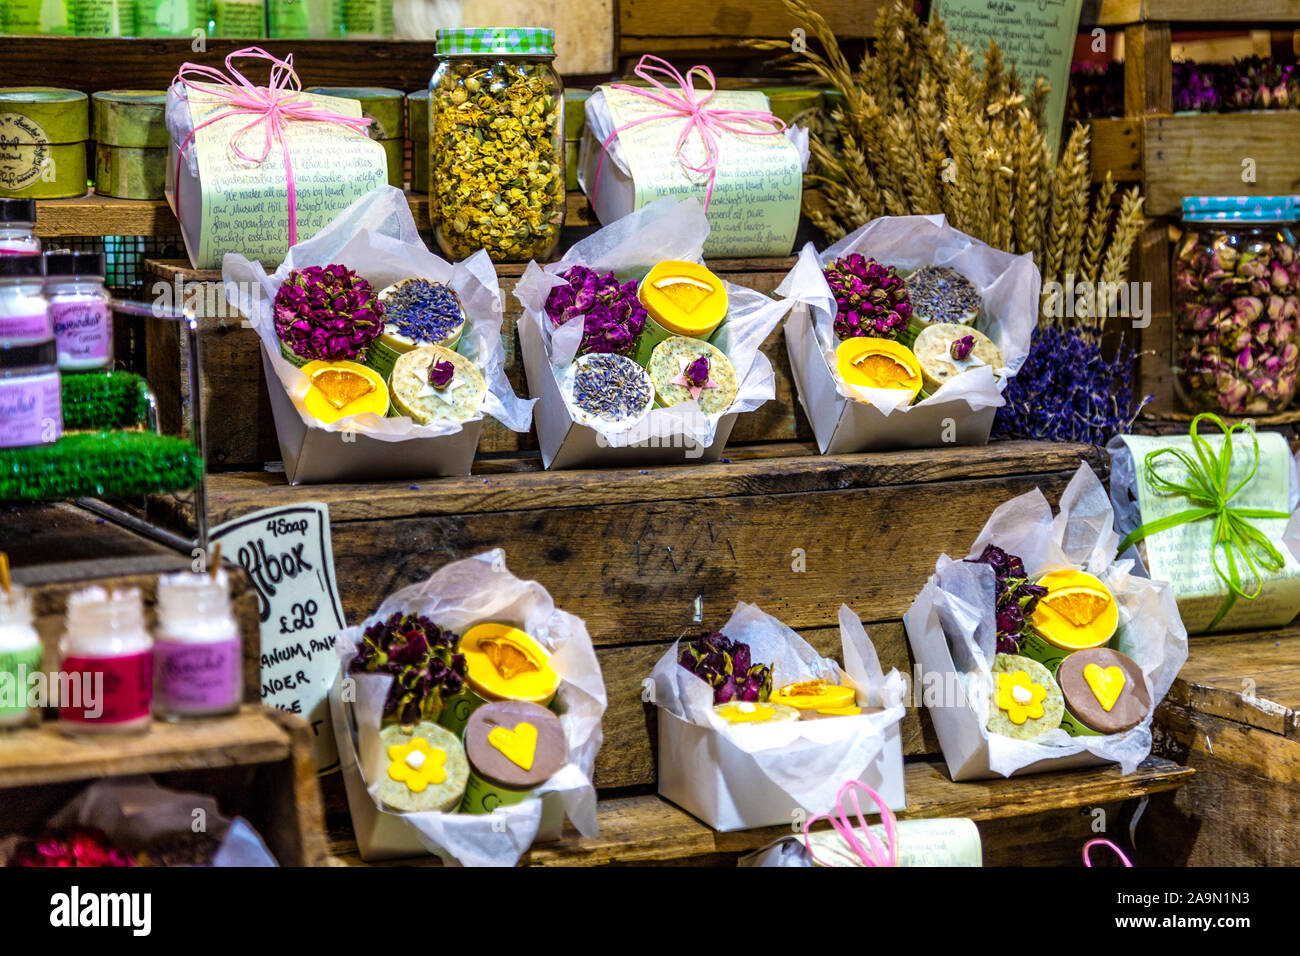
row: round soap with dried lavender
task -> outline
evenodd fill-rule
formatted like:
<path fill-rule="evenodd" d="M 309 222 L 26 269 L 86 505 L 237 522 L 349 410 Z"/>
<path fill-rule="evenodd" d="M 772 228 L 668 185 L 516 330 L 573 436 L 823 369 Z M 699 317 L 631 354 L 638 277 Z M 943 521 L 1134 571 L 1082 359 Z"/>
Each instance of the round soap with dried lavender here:
<path fill-rule="evenodd" d="M 389 385 L 394 410 L 420 424 L 439 422 L 464 422 L 478 414 L 487 390 L 485 381 L 481 373 L 468 358 L 444 347 L 431 345 L 418 347 L 400 356 L 394 365 Z"/>
<path fill-rule="evenodd" d="M 398 356 L 422 345 L 438 345 L 453 350 L 460 340 L 466 319 L 463 306 L 456 292 L 447 285 L 423 278 L 414 277 L 400 280 L 386 287 L 379 294 L 379 300 L 384 306 L 384 328 L 378 339 L 367 351 L 367 363 L 386 376 L 390 375 Z"/>
<path fill-rule="evenodd" d="M 921 369 L 924 386 L 927 392 L 932 394 L 946 382 L 962 372 L 985 364 L 995 371 L 1003 366 L 1004 360 L 1000 349 L 984 334 L 974 327 L 958 324 L 935 324 L 927 326 L 918 334 L 912 347 Z"/>
<path fill-rule="evenodd" d="M 974 284 L 955 269 L 945 266 L 927 266 L 916 270 L 906 277 L 904 281 L 912 308 L 912 320 L 919 326 L 937 323 L 952 323 L 969 326 L 974 323 L 982 307 L 982 300 Z"/>
<path fill-rule="evenodd" d="M 738 382 L 733 365 L 720 349 L 699 339 L 674 335 L 659 343 L 652 352 L 648 368 L 660 404 L 667 407 L 696 399 L 705 415 L 719 414 L 729 408 L 738 394 Z"/>
<path fill-rule="evenodd" d="M 578 357 L 565 372 L 561 382 L 561 391 L 574 421 L 586 425 L 598 425 L 605 428 L 616 426 L 621 430 L 631 428 L 648 414 L 654 403 L 654 386 L 647 371 L 631 359 L 614 353 L 590 353 Z"/>

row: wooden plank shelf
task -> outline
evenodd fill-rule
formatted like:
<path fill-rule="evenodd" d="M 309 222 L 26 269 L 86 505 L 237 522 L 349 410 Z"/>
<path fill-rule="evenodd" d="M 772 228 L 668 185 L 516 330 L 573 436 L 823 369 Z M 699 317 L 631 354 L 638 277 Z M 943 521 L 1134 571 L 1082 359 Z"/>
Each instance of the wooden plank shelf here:
<path fill-rule="evenodd" d="M 1154 21 L 1202 25 L 1231 23 L 1259 26 L 1300 23 L 1300 3 L 1295 0 L 1247 0 L 1226 4 L 1221 0 L 1084 0 L 1080 18 L 1080 27 L 1119 27 Z"/>
<path fill-rule="evenodd" d="M 1147 758 L 1132 775 L 1122 776 L 1115 767 L 985 781 L 952 783 L 939 761 L 913 761 L 905 766 L 908 808 L 896 814 L 899 819 L 962 817 L 987 822 L 1119 802 L 1181 787 L 1193 778 L 1193 772 L 1160 758 Z M 791 833 L 790 827 L 769 827 L 721 834 L 655 794 L 602 799 L 597 806 L 598 837 L 587 839 L 568 829 L 560 841 L 534 846 L 520 862 L 527 866 L 596 866 L 618 864 L 733 862 L 737 856 L 763 847 Z M 330 851 L 335 866 L 365 866 L 347 829 L 331 834 Z M 440 865 L 436 857 L 420 857 L 374 865 Z"/>

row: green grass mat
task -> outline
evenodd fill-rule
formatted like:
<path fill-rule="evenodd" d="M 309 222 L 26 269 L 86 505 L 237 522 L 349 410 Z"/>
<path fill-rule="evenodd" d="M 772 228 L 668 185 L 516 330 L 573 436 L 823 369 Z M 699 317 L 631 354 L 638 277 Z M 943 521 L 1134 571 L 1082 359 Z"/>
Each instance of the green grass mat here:
<path fill-rule="evenodd" d="M 148 396 L 147 385 L 141 377 L 133 373 L 117 371 L 92 371 L 88 372 L 65 372 L 61 375 L 63 420 L 65 431 L 127 428 L 145 423 L 148 409 Z"/>
<path fill-rule="evenodd" d="M 55 445 L 13 449 L 0 449 L 0 502 L 31 502 L 64 500 L 82 497 L 109 498 L 178 491 L 196 486 L 204 471 L 203 462 L 193 445 L 180 439 L 141 431 L 123 432 L 84 432 L 66 435 Z"/>

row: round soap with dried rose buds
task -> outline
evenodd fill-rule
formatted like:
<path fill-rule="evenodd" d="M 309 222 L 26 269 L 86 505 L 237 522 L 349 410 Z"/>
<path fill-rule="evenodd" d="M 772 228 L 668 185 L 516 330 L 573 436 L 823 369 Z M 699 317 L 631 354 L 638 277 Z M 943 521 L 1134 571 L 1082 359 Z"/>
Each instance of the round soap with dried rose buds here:
<path fill-rule="evenodd" d="M 925 327 L 917 336 L 912 349 L 920 365 L 924 387 L 928 394 L 932 394 L 950 379 L 964 371 L 983 365 L 990 366 L 995 372 L 1003 366 L 1004 360 L 1001 351 L 989 337 L 973 327 L 959 324 L 934 324 Z M 953 353 L 954 343 L 968 336 L 973 339 L 973 346 L 965 359 L 957 359 Z"/>
<path fill-rule="evenodd" d="M 409 417 L 419 425 L 437 422 L 464 422 L 478 414 L 487 390 L 485 381 L 481 373 L 468 358 L 444 347 L 431 345 L 417 348 L 398 356 L 388 383 L 393 407 L 397 414 Z M 449 361 L 454 365 L 452 381 L 441 388 L 436 388 L 429 382 L 430 366 Z"/>
<path fill-rule="evenodd" d="M 681 336 L 672 336 L 659 343 L 652 352 L 648 369 L 659 402 L 664 408 L 693 400 L 690 389 L 684 385 L 673 384 L 673 380 L 682 376 L 685 368 L 701 357 L 707 358 L 709 365 L 708 381 L 715 387 L 705 387 L 699 392 L 698 403 L 705 415 L 719 414 L 731 406 L 738 392 L 737 377 L 732 363 L 723 352 L 711 344 L 698 339 Z"/>

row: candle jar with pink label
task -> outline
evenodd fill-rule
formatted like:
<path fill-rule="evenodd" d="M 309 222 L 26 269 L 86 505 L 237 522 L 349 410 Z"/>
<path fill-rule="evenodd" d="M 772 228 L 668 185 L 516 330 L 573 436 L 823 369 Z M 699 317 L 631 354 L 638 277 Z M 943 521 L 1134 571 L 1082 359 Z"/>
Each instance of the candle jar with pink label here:
<path fill-rule="evenodd" d="M 51 338 L 53 334 L 47 301 L 44 294 L 44 270 L 41 256 L 0 255 L 0 343 L 9 344 L 35 343 Z"/>
<path fill-rule="evenodd" d="M 59 367 L 67 372 L 111 367 L 113 360 L 113 330 L 110 297 L 104 285 L 104 256 L 99 253 L 53 251 L 45 253 L 45 296 L 48 302 L 50 319 L 58 345 Z"/>
<path fill-rule="evenodd" d="M 158 626 L 155 633 L 154 656 L 154 713 L 161 719 L 174 721 L 231 714 L 238 710 L 242 697 L 242 646 L 238 627 L 231 610 L 227 577 L 223 570 L 214 575 L 186 572 L 160 577 L 158 587 Z"/>
<path fill-rule="evenodd" d="M 52 444 L 62 435 L 61 384 L 55 341 L 51 336 L 42 341 L 33 343 L 22 342 L 10 343 L 0 339 L 0 448 L 13 448 Z"/>
<path fill-rule="evenodd" d="M 135 588 L 108 591 L 99 587 L 91 587 L 71 595 L 68 600 L 64 634 L 60 643 L 62 662 L 57 684 L 60 728 L 70 734 L 138 733 L 150 729 L 153 691 L 153 640 L 145 629 L 140 591 Z"/>
<path fill-rule="evenodd" d="M 40 240 L 35 236 L 34 229 L 36 218 L 36 204 L 34 199 L 26 198 L 0 198 L 0 256 L 39 256 L 41 249 Z"/>

